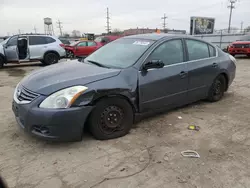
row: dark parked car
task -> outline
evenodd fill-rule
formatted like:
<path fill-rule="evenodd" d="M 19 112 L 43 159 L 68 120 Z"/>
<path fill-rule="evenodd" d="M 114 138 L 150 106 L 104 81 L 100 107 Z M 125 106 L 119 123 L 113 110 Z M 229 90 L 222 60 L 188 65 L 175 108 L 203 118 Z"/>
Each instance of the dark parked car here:
<path fill-rule="evenodd" d="M 76 60 L 46 67 L 34 72 L 25 78 L 17 85 L 14 95 L 13 108 L 18 124 L 29 133 L 46 139 L 65 140 L 81 140 L 84 126 L 87 126 L 96 139 L 111 139 L 126 135 L 129 131 L 136 117 L 153 112 L 170 109 L 203 99 L 215 102 L 221 99 L 235 77 L 236 63 L 235 59 L 218 48 L 207 42 L 186 36 L 159 34 L 146 34 L 125 37 L 116 40 L 104 46 L 80 62 Z"/>

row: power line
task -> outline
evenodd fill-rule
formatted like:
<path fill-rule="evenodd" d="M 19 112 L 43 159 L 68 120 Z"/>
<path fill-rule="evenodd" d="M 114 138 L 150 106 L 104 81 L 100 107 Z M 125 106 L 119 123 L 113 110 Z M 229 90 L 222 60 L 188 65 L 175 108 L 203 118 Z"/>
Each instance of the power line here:
<path fill-rule="evenodd" d="M 107 24 L 106 29 L 108 34 L 109 33 L 111 32 L 110 22 L 109 9 L 108 7 L 107 9 L 107 18 L 106 16 L 107 22 L 106 21 Z"/>
<path fill-rule="evenodd" d="M 242 20 L 241 25 L 241 32 L 243 32 L 243 26 L 244 22 Z"/>
<path fill-rule="evenodd" d="M 166 29 L 166 19 L 168 18 L 165 14 L 164 12 L 164 17 L 160 18 L 163 19 L 163 28 L 165 32 Z"/>
<path fill-rule="evenodd" d="M 62 23 L 59 19 L 58 22 L 56 22 L 58 25 L 58 27 L 60 31 L 60 36 L 64 35 L 62 33 L 62 27 L 63 29 Z"/>
<path fill-rule="evenodd" d="M 235 3 L 238 1 L 236 0 L 229 0 L 230 5 L 227 7 L 230 8 L 229 22 L 228 31 L 228 33 L 230 33 L 231 27 L 232 13 L 232 12 L 235 7 Z"/>
<path fill-rule="evenodd" d="M 36 35 L 37 32 L 37 29 L 35 25 L 33 29 Z"/>

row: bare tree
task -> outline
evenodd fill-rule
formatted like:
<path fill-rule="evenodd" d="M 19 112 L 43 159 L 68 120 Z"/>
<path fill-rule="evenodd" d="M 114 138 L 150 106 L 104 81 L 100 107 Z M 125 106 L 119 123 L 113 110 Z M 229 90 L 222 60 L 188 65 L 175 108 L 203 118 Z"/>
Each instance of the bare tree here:
<path fill-rule="evenodd" d="M 81 32 L 77 30 L 73 30 L 72 33 L 72 37 L 81 37 Z"/>
<path fill-rule="evenodd" d="M 112 34 L 114 35 L 118 35 L 122 34 L 122 31 L 120 29 L 116 28 L 114 30 L 113 28 Z"/>

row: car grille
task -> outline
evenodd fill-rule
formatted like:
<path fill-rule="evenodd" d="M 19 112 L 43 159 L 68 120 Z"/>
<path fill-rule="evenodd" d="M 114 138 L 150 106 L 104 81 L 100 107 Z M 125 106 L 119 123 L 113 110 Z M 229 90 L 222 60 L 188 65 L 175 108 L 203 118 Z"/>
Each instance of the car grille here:
<path fill-rule="evenodd" d="M 31 102 L 32 101 L 40 95 L 38 94 L 33 92 L 23 87 L 21 87 L 17 90 L 19 90 L 19 92 L 17 92 L 17 97 L 19 101 L 25 101 L 29 102 L 27 101 Z"/>
<path fill-rule="evenodd" d="M 234 44 L 233 46 L 236 48 L 250 48 L 250 44 Z"/>

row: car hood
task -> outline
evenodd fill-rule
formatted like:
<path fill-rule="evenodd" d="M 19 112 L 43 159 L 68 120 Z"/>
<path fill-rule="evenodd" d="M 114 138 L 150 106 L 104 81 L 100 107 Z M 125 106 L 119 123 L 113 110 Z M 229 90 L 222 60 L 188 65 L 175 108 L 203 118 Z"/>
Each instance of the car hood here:
<path fill-rule="evenodd" d="M 77 59 L 72 61 L 68 61 L 49 66 L 33 72 L 29 75 L 24 78 L 20 83 L 22 85 L 26 88 L 34 92 L 44 95 L 48 95 L 59 90 L 72 86 L 79 85 L 85 85 L 99 80 L 104 79 L 118 75 L 121 71 L 118 69 L 111 69 L 99 67 L 91 64 L 80 62 Z"/>

